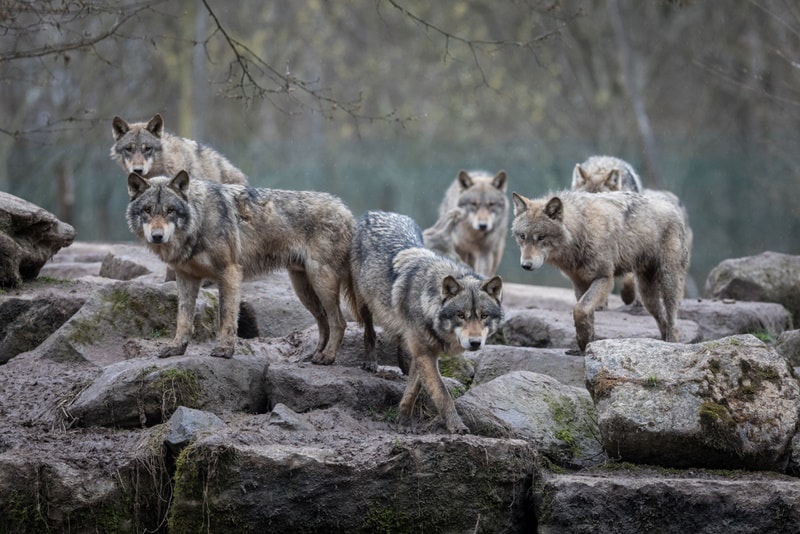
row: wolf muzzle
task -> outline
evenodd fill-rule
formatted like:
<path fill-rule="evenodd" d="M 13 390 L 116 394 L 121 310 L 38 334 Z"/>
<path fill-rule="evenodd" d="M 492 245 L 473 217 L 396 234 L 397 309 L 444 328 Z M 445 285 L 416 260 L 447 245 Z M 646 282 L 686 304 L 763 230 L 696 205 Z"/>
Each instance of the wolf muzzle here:
<path fill-rule="evenodd" d="M 542 257 L 536 257 L 534 258 L 521 258 L 520 263 L 521 267 L 525 270 L 529 271 L 533 271 L 539 268 L 543 265 L 544 261 Z"/>

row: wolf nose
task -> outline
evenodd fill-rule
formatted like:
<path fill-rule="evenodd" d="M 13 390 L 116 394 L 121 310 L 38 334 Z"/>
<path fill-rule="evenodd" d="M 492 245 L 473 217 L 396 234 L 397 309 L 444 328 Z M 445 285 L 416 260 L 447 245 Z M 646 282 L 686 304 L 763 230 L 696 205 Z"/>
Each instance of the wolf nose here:
<path fill-rule="evenodd" d="M 478 229 L 482 231 L 484 231 L 488 230 L 489 225 L 485 223 L 481 223 L 478 225 Z"/>
<path fill-rule="evenodd" d="M 534 270 L 533 266 L 531 262 L 521 262 L 521 267 L 525 270 L 531 271 Z"/>
<path fill-rule="evenodd" d="M 151 239 L 153 243 L 162 243 L 164 238 L 163 233 L 159 232 L 155 232 L 151 234 Z"/>
<path fill-rule="evenodd" d="M 482 345 L 482 341 L 479 339 L 470 339 L 469 342 L 469 349 L 473 351 L 480 349 Z"/>
<path fill-rule="evenodd" d="M 135 167 L 133 170 L 134 173 L 142 175 L 144 170 L 142 167 Z"/>

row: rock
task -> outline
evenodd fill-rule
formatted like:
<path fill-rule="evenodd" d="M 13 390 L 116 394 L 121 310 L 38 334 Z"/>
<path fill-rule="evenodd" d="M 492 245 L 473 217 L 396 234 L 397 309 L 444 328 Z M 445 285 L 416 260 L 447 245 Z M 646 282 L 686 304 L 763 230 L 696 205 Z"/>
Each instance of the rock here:
<path fill-rule="evenodd" d="M 39 276 L 47 276 L 62 279 L 74 279 L 86 276 L 98 276 L 104 258 L 110 250 L 117 245 L 101 243 L 73 242 L 70 246 L 61 249 L 43 266 Z"/>
<path fill-rule="evenodd" d="M 138 358 L 109 365 L 67 408 L 71 417 L 81 426 L 146 427 L 166 421 L 180 405 L 217 413 L 236 411 L 252 413 L 266 412 L 267 400 L 264 387 L 266 365 L 261 359 L 236 355 L 232 359 L 186 356 L 155 360 Z"/>
<path fill-rule="evenodd" d="M 165 280 L 167 265 L 156 256 L 148 251 L 143 245 L 117 245 L 109 249 L 102 261 L 99 276 L 119 280 L 130 280 L 143 276 L 152 275 L 152 282 L 159 282 Z"/>
<path fill-rule="evenodd" d="M 267 379 L 266 389 L 270 405 L 284 404 L 295 412 L 301 413 L 332 406 L 343 406 L 358 410 L 369 410 L 381 412 L 391 409 L 396 409 L 405 388 L 405 380 L 396 375 L 387 377 L 378 376 L 357 368 L 335 366 L 320 366 L 307 363 L 301 364 L 271 364 Z"/>
<path fill-rule="evenodd" d="M 179 406 L 172 414 L 166 424 L 168 430 L 164 442 L 170 450 L 173 455 L 177 456 L 183 448 L 184 448 L 201 433 L 208 433 L 225 428 L 226 424 L 215 414 L 182 406 Z"/>
<path fill-rule="evenodd" d="M 456 407 L 472 433 L 497 437 L 511 437 L 530 441 L 539 452 L 558 465 L 575 468 L 581 468 L 599 464 L 608 460 L 600 444 L 594 405 L 586 389 L 563 385 L 551 377 L 526 371 L 515 371 L 472 388 L 464 395 L 456 400 Z"/>
<path fill-rule="evenodd" d="M 601 469 L 592 474 L 550 474 L 543 480 L 537 494 L 536 514 L 538 521 L 538 532 L 544 534 L 613 532 L 617 534 L 639 534 L 643 532 L 661 532 L 719 534 L 784 533 L 796 532 L 800 519 L 800 483 L 788 477 L 733 473 L 728 476 L 692 471 L 686 473 L 642 471 L 612 464 L 609 469 Z"/>
<path fill-rule="evenodd" d="M 35 279 L 44 265 L 58 250 L 71 244 L 75 236 L 75 231 L 73 227 L 58 220 L 54 215 L 30 202 L 4 192 L 0 191 L 0 287 L 15 287 L 23 282 Z"/>
<path fill-rule="evenodd" d="M 152 284 L 133 282 L 111 282 L 97 288 L 91 295 L 81 309 L 44 342 L 40 349 L 43 356 L 60 361 L 86 361 L 101 365 L 117 362 L 133 356 L 138 356 L 141 351 L 140 345 L 157 338 L 164 342 L 169 341 L 175 333 L 177 310 L 176 283 Z M 218 298 L 215 293 L 202 288 L 196 303 L 194 333 L 189 349 L 197 342 L 215 338 L 216 332 Z M 152 346 L 151 352 L 155 354 L 158 349 Z"/>
<path fill-rule="evenodd" d="M 572 311 L 576 303 L 574 290 L 570 288 L 554 287 L 515 283 L 503 283 L 503 306 L 511 309 L 542 309 L 564 311 Z M 622 301 L 618 295 L 614 294 L 609 296 L 608 308 L 613 309 L 622 306 Z"/>
<path fill-rule="evenodd" d="M 35 349 L 39 345 L 82 307 L 86 300 L 86 294 L 80 291 L 86 289 L 86 285 L 70 282 L 46 282 L 37 288 L 24 291 L 12 290 L 0 294 L 0 364 L 6 362 L 18 354 Z M 72 286 L 72 288 L 63 287 L 66 285 Z"/>
<path fill-rule="evenodd" d="M 309 445 L 239 433 L 224 433 L 199 440 L 183 451 L 175 477 L 175 491 L 169 517 L 169 532 L 192 532 L 261 531 L 266 524 L 274 532 L 484 532 L 533 531 L 535 523 L 530 513 L 532 472 L 536 456 L 531 446 L 522 440 L 427 435 L 411 436 L 393 433 L 371 434 L 367 440 L 335 436 Z"/>
<path fill-rule="evenodd" d="M 493 342 L 515 346 L 544 348 L 551 347 L 562 347 L 570 349 L 577 349 L 577 342 L 572 310 L 515 309 L 507 310 L 505 320 L 493 338 Z M 595 313 L 595 327 L 596 339 L 617 338 L 641 338 L 645 337 L 660 338 L 658 327 L 653 316 L 633 314 L 615 310 L 600 310 Z M 700 327 L 692 321 L 678 320 L 681 342 L 689 343 L 701 340 Z"/>
<path fill-rule="evenodd" d="M 772 302 L 780 303 L 787 308 L 794 318 L 793 324 L 800 324 L 800 256 L 790 255 L 773 252 L 765 252 L 755 256 L 724 260 L 710 272 L 705 282 L 704 295 L 709 298 L 729 299 Z"/>
<path fill-rule="evenodd" d="M 306 421 L 305 419 L 285 405 L 281 403 L 277 403 L 272 409 L 269 415 L 269 420 L 268 424 L 282 427 L 289 430 L 314 431 L 314 426 Z"/>
<path fill-rule="evenodd" d="M 519 370 L 529 371 L 547 375 L 554 378 L 563 384 L 581 388 L 585 388 L 584 358 L 579 356 L 567 355 L 563 349 L 543 349 L 494 345 L 486 345 L 477 355 L 472 386 L 485 383 L 504 374 Z"/>
<path fill-rule="evenodd" d="M 760 338 L 769 339 L 774 339 L 791 325 L 791 315 L 783 305 L 769 302 L 753 302 L 712 299 L 684 299 L 679 310 L 679 318 L 695 321 L 700 327 L 703 340 L 710 340 L 740 334 L 753 334 Z"/>
<path fill-rule="evenodd" d="M 800 386 L 784 358 L 751 335 L 741 335 L 694 345 L 681 345 L 652 340 L 605 340 L 591 343 L 587 349 L 586 366 L 587 386 L 597 406 L 598 422 L 604 448 L 611 457 L 633 462 L 675 467 L 740 468 L 785 471 L 790 453 L 789 444 L 796 431 L 800 409 Z"/>
<path fill-rule="evenodd" d="M 775 350 L 786 358 L 792 367 L 800 367 L 800 330 L 792 330 L 781 333 L 781 334 L 776 341 Z"/>

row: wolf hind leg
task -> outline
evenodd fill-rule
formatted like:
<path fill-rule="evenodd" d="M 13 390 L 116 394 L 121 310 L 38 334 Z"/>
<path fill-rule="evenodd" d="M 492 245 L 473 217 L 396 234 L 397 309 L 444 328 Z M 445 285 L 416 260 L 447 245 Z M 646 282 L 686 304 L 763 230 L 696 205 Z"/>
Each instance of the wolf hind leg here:
<path fill-rule="evenodd" d="M 620 295 L 624 304 L 629 305 L 634 304 L 632 305 L 641 304 L 636 302 L 637 293 L 636 288 L 635 275 L 632 273 L 627 273 L 623 275 L 621 280 Z"/>
<path fill-rule="evenodd" d="M 238 323 L 241 295 L 241 285 L 243 277 L 242 267 L 234 263 L 226 266 L 222 274 L 217 281 L 219 290 L 220 329 L 217 346 L 212 349 L 211 356 L 215 357 L 232 358 L 237 340 Z"/>
<path fill-rule="evenodd" d="M 410 426 L 412 419 L 412 413 L 421 389 L 422 385 L 415 361 L 412 357 L 410 366 L 408 370 L 408 375 L 407 384 L 398 407 L 398 424 L 405 426 Z"/>
<path fill-rule="evenodd" d="M 668 324 L 668 314 L 661 299 L 661 289 L 663 282 L 655 279 L 655 276 L 639 275 L 637 278 L 638 286 L 643 305 L 656 321 L 662 340 L 668 340 L 672 335 L 671 330 L 673 326 Z"/>
<path fill-rule="evenodd" d="M 313 316 L 317 324 L 318 330 L 318 341 L 312 356 L 316 358 L 325 346 L 330 336 L 330 331 L 327 319 L 323 308 L 319 298 L 311 285 L 308 275 L 305 271 L 289 269 L 289 277 L 297 297 Z"/>
<path fill-rule="evenodd" d="M 179 272 L 176 275 L 176 279 L 178 299 L 178 308 L 176 332 L 173 341 L 159 352 L 158 357 L 163 358 L 184 354 L 186 350 L 193 331 L 193 326 L 195 306 L 201 282 L 201 279 Z"/>
<path fill-rule="evenodd" d="M 342 285 L 342 277 L 338 274 L 342 269 L 337 270 L 330 266 L 323 266 L 318 270 L 308 273 L 308 279 L 312 290 L 316 295 L 321 305 L 327 328 L 326 342 L 321 349 L 317 351 L 312 359 L 313 363 L 329 365 L 335 362 L 338 351 L 342 343 L 346 327 L 346 322 L 340 306 L 340 289 Z M 343 269 L 349 269 L 346 265 Z"/>
<path fill-rule="evenodd" d="M 366 304 L 362 304 L 359 309 L 359 314 L 364 326 L 364 361 L 362 364 L 362 368 L 370 372 L 377 372 L 378 368 L 376 348 L 376 341 L 377 337 L 375 332 L 372 314 Z"/>
<path fill-rule="evenodd" d="M 677 324 L 680 301 L 683 295 L 684 289 L 684 275 L 681 273 L 670 274 L 665 273 L 661 278 L 661 293 L 664 306 L 665 320 L 665 327 L 661 337 L 666 341 L 671 342 L 680 342 L 679 332 Z"/>

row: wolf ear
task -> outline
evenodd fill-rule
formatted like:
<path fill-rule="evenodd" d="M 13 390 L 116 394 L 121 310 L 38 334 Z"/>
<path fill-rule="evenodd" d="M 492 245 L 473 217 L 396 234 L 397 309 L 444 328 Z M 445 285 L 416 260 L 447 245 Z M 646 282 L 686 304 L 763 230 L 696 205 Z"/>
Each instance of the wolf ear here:
<path fill-rule="evenodd" d="M 574 189 L 582 186 L 589 181 L 589 176 L 580 164 L 576 164 L 573 170 L 573 175 L 572 188 Z"/>
<path fill-rule="evenodd" d="M 481 287 L 489 296 L 493 298 L 499 302 L 502 300 L 502 280 L 500 276 L 494 276 L 494 277 L 484 282 Z"/>
<path fill-rule="evenodd" d="M 179 194 L 184 200 L 188 200 L 188 192 L 190 180 L 189 174 L 184 170 L 180 170 L 170 182 L 169 187 Z"/>
<path fill-rule="evenodd" d="M 500 170 L 494 177 L 492 181 L 492 185 L 496 188 L 504 192 L 506 191 L 507 179 L 507 174 L 504 170 Z"/>
<path fill-rule="evenodd" d="M 112 134 L 115 141 L 117 141 L 123 136 L 130 130 L 128 123 L 119 116 L 115 116 L 112 121 Z"/>
<path fill-rule="evenodd" d="M 563 203 L 559 197 L 554 197 L 546 204 L 544 211 L 546 215 L 550 218 L 554 220 L 563 220 Z"/>
<path fill-rule="evenodd" d="M 455 296 L 464 288 L 452 275 L 448 275 L 442 280 L 441 295 L 442 299 L 446 300 Z"/>
<path fill-rule="evenodd" d="M 156 137 L 161 138 L 163 133 L 163 129 L 164 123 L 162 116 L 157 112 L 150 120 L 147 124 L 146 129 Z"/>
<path fill-rule="evenodd" d="M 131 173 L 128 177 L 128 190 L 130 201 L 134 200 L 150 187 L 150 185 L 148 181 L 137 173 Z"/>
<path fill-rule="evenodd" d="M 512 193 L 512 198 L 514 210 L 514 216 L 516 216 L 523 212 L 527 210 L 528 206 L 528 199 L 521 195 L 515 192 Z"/>
<path fill-rule="evenodd" d="M 458 174 L 457 179 L 462 190 L 462 191 L 467 189 L 473 185 L 473 181 L 471 176 L 464 170 L 460 170 Z"/>
<path fill-rule="evenodd" d="M 610 189 L 615 191 L 620 189 L 620 177 L 619 170 L 615 169 L 609 172 L 605 178 L 604 182 Z"/>

